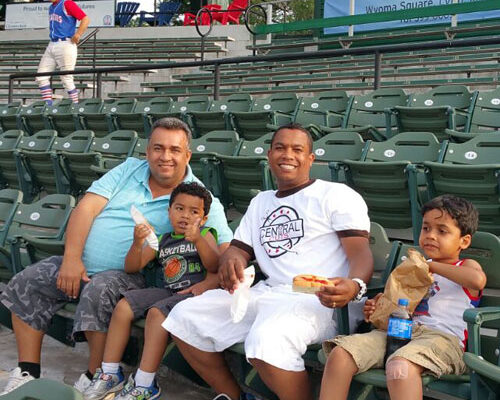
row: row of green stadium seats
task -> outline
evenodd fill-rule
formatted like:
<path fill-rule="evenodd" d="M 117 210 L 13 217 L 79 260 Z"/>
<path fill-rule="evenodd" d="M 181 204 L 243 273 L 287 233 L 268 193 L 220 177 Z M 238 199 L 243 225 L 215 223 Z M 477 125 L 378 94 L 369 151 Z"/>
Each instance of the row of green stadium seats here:
<path fill-rule="evenodd" d="M 49 126 L 62 134 L 68 133 L 76 129 L 92 129 L 99 137 L 116 129 L 135 129 L 142 138 L 147 136 L 155 119 L 166 116 L 182 118 L 192 128 L 194 137 L 199 137 L 212 130 L 235 130 L 242 138 L 251 140 L 273 131 L 280 125 L 293 121 L 306 126 L 316 138 L 339 129 L 348 129 L 360 133 L 365 140 L 383 141 L 400 132 L 423 131 L 434 133 L 441 141 L 453 136 L 455 141 L 462 141 L 483 130 L 497 130 L 500 126 L 497 116 L 500 111 L 500 88 L 492 91 L 471 92 L 463 85 L 440 86 L 423 93 L 406 94 L 401 88 L 385 88 L 376 90 L 364 95 L 348 96 L 345 91 L 326 91 L 314 96 L 297 98 L 296 93 L 276 93 L 266 97 L 253 99 L 249 94 L 235 94 L 220 100 L 209 100 L 208 96 L 190 96 L 181 101 L 174 101 L 167 97 L 158 97 L 150 100 L 120 99 L 103 101 L 99 99 L 84 100 L 77 106 L 62 102 L 50 107 L 38 102 L 27 108 L 9 104 L 0 110 L 0 122 L 5 130 L 21 125 L 29 132 Z"/>
<path fill-rule="evenodd" d="M 500 235 L 500 202 L 498 196 L 500 188 L 500 133 L 481 133 L 464 143 L 439 142 L 433 133 L 427 132 L 403 132 L 383 142 L 369 140 L 364 142 L 360 135 L 351 131 L 331 133 L 313 142 L 313 151 L 316 158 L 311 171 L 311 177 L 340 182 L 345 182 L 361 194 L 367 203 L 371 219 L 390 229 L 412 229 L 413 239 L 417 241 L 421 223 L 420 208 L 424 201 L 442 194 L 450 193 L 467 198 L 478 208 L 480 215 L 480 229 Z M 197 140 L 193 147 L 192 165 L 194 170 L 213 193 L 220 198 L 227 208 L 231 206 L 243 214 L 251 199 L 261 190 L 276 189 L 265 157 L 270 145 L 272 132 L 256 140 L 239 142 L 236 133 L 214 131 Z"/>

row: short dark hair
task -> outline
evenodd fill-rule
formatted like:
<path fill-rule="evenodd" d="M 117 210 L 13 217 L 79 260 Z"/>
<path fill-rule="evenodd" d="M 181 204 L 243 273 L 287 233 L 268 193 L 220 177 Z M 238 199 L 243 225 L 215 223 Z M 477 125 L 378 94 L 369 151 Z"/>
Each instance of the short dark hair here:
<path fill-rule="evenodd" d="M 280 126 L 273 134 L 271 140 L 271 148 L 273 144 L 276 136 L 280 131 L 286 129 L 293 130 L 297 130 L 303 132 L 307 137 L 309 148 L 309 152 L 312 153 L 313 149 L 313 140 L 311 135 L 309 131 L 300 124 L 298 123 L 291 123 Z"/>
<path fill-rule="evenodd" d="M 203 186 L 196 182 L 182 182 L 173 190 L 170 196 L 170 201 L 169 206 L 173 204 L 177 195 L 182 193 L 198 197 L 202 199 L 204 203 L 203 207 L 205 216 L 208 215 L 212 201 L 211 193 Z"/>
<path fill-rule="evenodd" d="M 153 124 L 151 129 L 151 133 L 157 128 L 162 128 L 168 130 L 181 130 L 185 132 L 188 143 L 188 147 L 191 144 L 192 134 L 190 129 L 188 125 L 179 119 L 177 118 L 166 117 L 156 120 Z"/>
<path fill-rule="evenodd" d="M 447 213 L 453 218 L 461 232 L 461 236 L 464 236 L 468 234 L 472 235 L 477 231 L 479 215 L 477 210 L 471 202 L 463 198 L 452 195 L 446 194 L 434 198 L 424 204 L 421 211 L 422 215 L 432 210 L 437 209 Z"/>

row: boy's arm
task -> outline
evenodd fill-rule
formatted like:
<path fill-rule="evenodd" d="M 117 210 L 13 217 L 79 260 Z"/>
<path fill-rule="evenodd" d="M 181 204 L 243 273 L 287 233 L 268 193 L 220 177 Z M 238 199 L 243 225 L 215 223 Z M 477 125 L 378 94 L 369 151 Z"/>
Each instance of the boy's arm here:
<path fill-rule="evenodd" d="M 198 239 L 194 242 L 203 265 L 209 273 L 217 273 L 220 253 L 219 252 L 219 248 L 215 239 L 211 232 L 207 232 L 204 236 L 200 235 Z"/>
<path fill-rule="evenodd" d="M 438 274 L 468 289 L 475 290 L 483 290 L 486 284 L 486 276 L 479 263 L 471 259 L 466 259 L 461 266 L 456 266 L 444 263 L 433 261 L 428 262 L 430 271 Z"/>
<path fill-rule="evenodd" d="M 140 271 L 146 265 L 155 258 L 155 251 L 151 247 L 147 246 L 139 246 L 133 243 L 130 248 L 125 259 L 125 272 L 130 273 L 134 273 Z"/>

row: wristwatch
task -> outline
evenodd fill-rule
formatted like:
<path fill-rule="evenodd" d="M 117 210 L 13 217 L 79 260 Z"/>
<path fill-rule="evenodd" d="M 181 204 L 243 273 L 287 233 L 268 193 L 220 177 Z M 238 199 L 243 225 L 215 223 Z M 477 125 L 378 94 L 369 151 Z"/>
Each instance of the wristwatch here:
<path fill-rule="evenodd" d="M 363 297 L 366 293 L 367 291 L 367 287 L 365 283 L 362 279 L 358 278 L 352 278 L 351 280 L 359 284 L 360 289 L 356 296 L 350 301 L 355 302 L 360 302 Z"/>

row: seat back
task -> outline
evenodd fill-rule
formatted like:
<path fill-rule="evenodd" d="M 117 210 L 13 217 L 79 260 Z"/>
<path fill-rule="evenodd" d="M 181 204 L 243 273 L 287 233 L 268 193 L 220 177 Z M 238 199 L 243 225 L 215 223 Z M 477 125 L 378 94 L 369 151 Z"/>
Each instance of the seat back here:
<path fill-rule="evenodd" d="M 158 26 L 166 25 L 169 25 L 174 15 L 179 11 L 181 4 L 180 2 L 171 1 L 165 2 L 160 3 L 159 10 Z"/>
<path fill-rule="evenodd" d="M 95 135 L 92 131 L 86 130 L 78 130 L 63 138 L 57 137 L 53 142 L 51 150 L 57 152 L 66 151 L 64 152 L 84 153 L 88 151 L 93 140 Z"/>
<path fill-rule="evenodd" d="M 23 195 L 21 191 L 13 189 L 2 189 L 0 192 L 0 246 L 4 246 L 7 233 L 16 210 L 18 206 L 22 201 Z"/>
<path fill-rule="evenodd" d="M 355 132 L 346 131 L 344 132 L 337 132 L 331 133 L 313 142 L 313 151 L 315 155 L 315 162 L 341 161 L 345 159 L 360 160 L 365 143 L 359 134 Z"/>
<path fill-rule="evenodd" d="M 145 159 L 146 157 L 146 153 L 148 142 L 148 140 L 143 138 L 138 138 L 132 154 L 132 158 L 133 157 L 140 159 Z"/>
<path fill-rule="evenodd" d="M 2 188 L 8 187 L 15 189 L 19 189 L 20 187 L 17 177 L 17 173 L 16 162 L 14 156 L 14 151 L 18 146 L 21 140 L 24 136 L 24 132 L 21 130 L 10 130 L 1 134 L 0 135 L 0 184 Z"/>
<path fill-rule="evenodd" d="M 268 112 L 273 111 L 278 111 L 284 113 L 291 114 L 294 112 L 297 105 L 297 98 L 295 94 L 285 93 L 279 93 L 277 94 L 273 94 L 266 98 L 254 99 L 251 107 L 251 111 L 264 111 Z"/>
<path fill-rule="evenodd" d="M 90 152 L 96 152 L 101 153 L 102 156 L 106 158 L 115 158 L 124 159 L 132 155 L 137 139 L 137 134 L 135 131 L 125 130 L 117 130 L 102 138 L 94 138 L 90 147 Z"/>
<path fill-rule="evenodd" d="M 55 130 L 58 132 L 58 136 L 62 137 L 70 134 L 79 128 L 76 115 L 79 107 L 87 101 L 83 100 L 81 104 L 75 104 L 69 99 L 63 99 L 59 101 L 55 101 L 51 106 L 46 106 L 46 111 L 44 115 L 46 128 Z"/>
<path fill-rule="evenodd" d="M 312 124 L 319 126 L 325 126 L 333 128 L 336 128 L 341 126 L 348 103 L 348 97 L 345 91 L 327 91 L 321 93 L 317 96 L 311 97 L 302 97 L 299 102 L 298 108 L 294 118 L 295 122 L 299 123 L 305 126 Z"/>
<path fill-rule="evenodd" d="M 482 133 L 475 136 L 467 142 L 461 143 L 448 143 L 444 156 L 443 162 L 447 163 L 472 165 L 491 164 L 500 163 L 500 132 L 495 132 L 493 133 Z"/>
<path fill-rule="evenodd" d="M 182 101 L 172 103 L 169 111 L 167 116 L 175 117 L 180 118 L 187 112 L 194 111 L 206 111 L 210 103 L 208 97 L 209 96 L 191 96 Z"/>
<path fill-rule="evenodd" d="M 473 101 L 475 93 L 469 91 L 467 87 L 463 85 L 444 85 L 433 88 L 425 93 L 414 94 L 410 96 L 408 103 L 408 107 L 428 107 L 449 106 L 454 108 L 455 112 L 455 128 L 461 131 L 465 130 L 467 122 L 469 110 Z"/>
<path fill-rule="evenodd" d="M 21 102 L 13 102 L 8 104 L 0 106 L 0 126 L 4 132 L 10 130 L 19 129 L 17 115 L 21 107 Z"/>
<path fill-rule="evenodd" d="M 45 129 L 45 122 L 44 115 L 46 111 L 47 106 L 45 100 L 39 100 L 41 101 L 36 101 L 27 106 L 21 107 L 18 114 L 20 125 L 24 131 L 30 135 L 32 135 L 36 132 Z"/>
<path fill-rule="evenodd" d="M 384 142 L 371 142 L 366 155 L 366 161 L 409 161 L 413 163 L 422 163 L 425 161 L 437 161 L 440 153 L 441 145 L 433 134 L 428 132 L 406 132 L 397 135 Z"/>
<path fill-rule="evenodd" d="M 385 109 L 397 106 L 402 106 L 406 105 L 408 97 L 402 89 L 383 88 L 385 89 L 378 89 L 368 94 L 354 96 L 349 106 L 344 120 L 343 127 L 348 128 L 358 128 L 366 126 L 370 126 L 384 131 L 386 128 L 386 122 Z M 390 121 L 391 129 L 396 127 L 396 121 L 393 116 Z"/>
<path fill-rule="evenodd" d="M 52 144 L 57 136 L 57 132 L 54 130 L 42 130 L 38 132 L 32 136 L 25 136 L 20 140 L 17 148 L 20 150 L 24 150 L 36 152 L 43 152 L 47 151 L 51 148 Z"/>
<path fill-rule="evenodd" d="M 473 133 L 485 131 L 496 131 L 500 130 L 500 88 L 494 89 L 496 90 L 485 92 L 479 92 L 472 112 L 471 121 L 468 131 Z"/>

